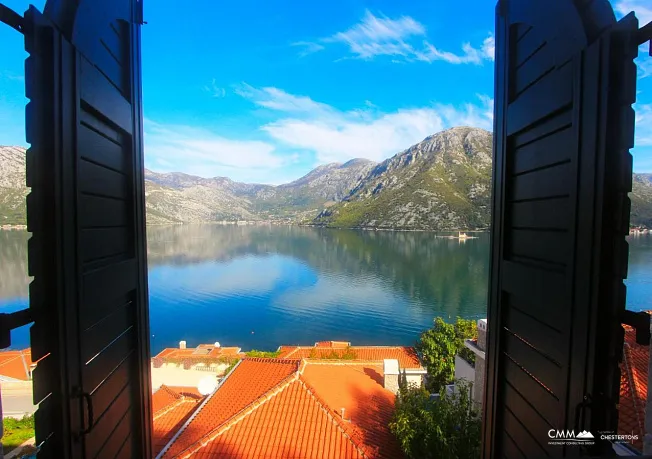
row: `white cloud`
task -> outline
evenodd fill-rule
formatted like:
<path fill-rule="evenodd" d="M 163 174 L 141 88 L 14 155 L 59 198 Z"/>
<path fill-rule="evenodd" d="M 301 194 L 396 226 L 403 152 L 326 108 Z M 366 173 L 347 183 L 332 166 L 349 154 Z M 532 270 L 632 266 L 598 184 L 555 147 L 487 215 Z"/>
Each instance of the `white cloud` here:
<path fill-rule="evenodd" d="M 383 113 L 370 107 L 344 112 L 306 97 L 294 96 L 276 88 L 266 88 L 259 90 L 248 86 L 249 91 L 240 93 L 256 104 L 283 113 L 279 119 L 261 127 L 278 145 L 314 152 L 317 163 L 343 162 L 353 158 L 364 158 L 380 161 L 445 128 L 460 125 L 468 125 L 492 129 L 493 100 L 487 96 L 479 96 L 480 104 L 466 104 L 461 107 L 439 104 L 418 108 L 402 109 L 392 113 Z"/>
<path fill-rule="evenodd" d="M 332 36 L 323 40 L 325 42 L 339 42 L 348 45 L 351 52 L 359 58 L 366 59 L 381 55 L 407 56 L 412 55 L 415 51 L 404 41 L 415 36 L 425 36 L 425 27 L 410 17 L 402 17 L 395 20 L 385 17 L 377 17 L 367 10 L 361 22 L 343 32 L 339 32 Z"/>
<path fill-rule="evenodd" d="M 298 44 L 309 47 L 301 55 L 305 55 L 325 49 L 324 44 L 338 43 L 346 45 L 354 58 L 370 60 L 378 56 L 392 56 L 392 62 L 403 62 L 418 61 L 431 62 L 439 60 L 455 64 L 469 63 L 481 64 L 483 60 L 493 60 L 494 48 L 494 40 L 492 35 L 488 36 L 479 48 L 475 48 L 469 43 L 463 43 L 462 52 L 457 54 L 449 51 L 442 51 L 430 43 L 426 38 L 426 29 L 421 23 L 408 16 L 403 16 L 397 19 L 393 19 L 383 16 L 376 16 L 367 10 L 364 16 L 360 22 L 343 32 L 339 32 L 329 37 L 320 39 L 316 42 L 299 42 Z"/>
<path fill-rule="evenodd" d="M 303 57 L 308 55 L 325 49 L 323 45 L 317 43 L 311 42 L 302 41 L 300 42 L 293 43 L 290 45 L 304 48 L 299 52 L 299 57 Z"/>
<path fill-rule="evenodd" d="M 492 33 L 483 41 L 482 49 L 482 53 L 484 57 L 493 61 L 495 56 L 495 39 Z"/>
<path fill-rule="evenodd" d="M 218 86 L 217 86 L 215 78 L 214 80 L 213 78 L 211 84 L 207 85 L 206 84 L 203 88 L 204 91 L 209 93 L 212 97 L 219 98 L 225 97 L 226 95 L 226 91 L 225 89 Z"/>
<path fill-rule="evenodd" d="M 172 171 L 180 171 L 206 177 L 225 175 L 240 178 L 244 173 L 253 174 L 257 171 L 268 173 L 285 165 L 287 160 L 274 153 L 275 146 L 268 142 L 231 139 L 220 136 L 207 129 L 180 125 L 166 125 L 145 119 L 145 147 L 146 159 L 148 163 L 157 165 L 156 170 L 165 172 Z"/>
<path fill-rule="evenodd" d="M 331 107 L 326 104 L 313 101 L 311 98 L 304 96 L 296 96 L 274 87 L 256 88 L 245 83 L 243 83 L 236 88 L 235 93 L 253 101 L 258 105 L 262 107 L 283 112 L 308 114 L 316 116 L 321 116 L 334 111 Z"/>

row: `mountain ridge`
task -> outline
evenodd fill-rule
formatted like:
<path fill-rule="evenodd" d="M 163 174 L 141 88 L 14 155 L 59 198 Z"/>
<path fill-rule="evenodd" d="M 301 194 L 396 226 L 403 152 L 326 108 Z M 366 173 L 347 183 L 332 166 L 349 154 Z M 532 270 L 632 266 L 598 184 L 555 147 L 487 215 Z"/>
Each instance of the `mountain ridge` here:
<path fill-rule="evenodd" d="M 163 173 L 145 169 L 145 187 L 148 224 L 239 221 L 272 221 L 341 228 L 410 229 L 423 230 L 454 230 L 487 229 L 490 224 L 492 150 L 492 134 L 485 130 L 461 126 L 439 132 L 379 163 L 359 158 L 344 162 L 320 165 L 292 182 L 276 185 L 237 182 L 227 177 L 200 177 L 178 172 Z M 20 147 L 0 147 L 0 224 L 24 224 L 25 218 L 25 149 Z M 633 174 L 631 225 L 652 227 L 652 174 Z"/>

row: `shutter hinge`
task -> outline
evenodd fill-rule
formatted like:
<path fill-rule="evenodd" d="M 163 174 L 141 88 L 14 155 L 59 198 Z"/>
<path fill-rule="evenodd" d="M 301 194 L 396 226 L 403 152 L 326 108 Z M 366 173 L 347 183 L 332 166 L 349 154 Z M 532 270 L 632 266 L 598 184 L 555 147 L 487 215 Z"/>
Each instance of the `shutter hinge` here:
<path fill-rule="evenodd" d="M 5 23 L 19 32 L 23 34 L 23 17 L 0 2 L 0 22 Z"/>

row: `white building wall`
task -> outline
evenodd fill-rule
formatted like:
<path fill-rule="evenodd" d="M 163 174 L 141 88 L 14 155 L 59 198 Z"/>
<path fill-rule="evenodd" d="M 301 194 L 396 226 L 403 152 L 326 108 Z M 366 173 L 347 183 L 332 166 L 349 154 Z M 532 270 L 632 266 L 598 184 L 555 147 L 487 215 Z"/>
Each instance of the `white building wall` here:
<path fill-rule="evenodd" d="M 412 385 L 419 387 L 423 386 L 422 385 L 422 381 L 423 377 L 421 374 L 406 374 L 406 378 L 408 386 L 408 387 Z"/>
<path fill-rule="evenodd" d="M 462 358 L 456 354 L 455 359 L 455 379 L 462 379 L 469 383 L 471 387 L 471 394 L 473 397 L 473 386 L 475 382 L 475 368 Z"/>

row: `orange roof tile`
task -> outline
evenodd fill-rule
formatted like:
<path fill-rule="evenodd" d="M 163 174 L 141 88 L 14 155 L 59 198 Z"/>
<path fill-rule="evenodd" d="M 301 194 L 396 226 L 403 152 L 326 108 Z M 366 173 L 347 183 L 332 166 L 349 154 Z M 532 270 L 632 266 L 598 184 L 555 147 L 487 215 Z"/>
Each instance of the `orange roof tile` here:
<path fill-rule="evenodd" d="M 167 386 L 168 388 L 184 397 L 189 398 L 197 399 L 204 398 L 200 393 L 196 387 L 174 386 Z"/>
<path fill-rule="evenodd" d="M 398 442 L 388 428 L 394 409 L 395 395 L 383 387 L 383 365 L 347 365 L 307 364 L 301 377 L 316 393 L 336 416 L 341 417 L 341 409 L 344 408 L 344 417 L 356 431 L 352 435 L 356 443 L 365 451 L 365 455 L 370 458 L 399 458 L 403 456 Z"/>
<path fill-rule="evenodd" d="M 364 457 L 362 451 L 354 444 L 337 418 L 327 412 L 317 399 L 300 380 L 292 380 L 280 392 L 256 408 L 248 415 L 228 426 L 191 457 L 200 459 L 213 458 L 271 458 L 360 459 Z"/>
<path fill-rule="evenodd" d="M 30 366 L 34 364 L 31 359 L 31 349 L 28 348 L 23 350 L 16 350 L 0 351 L 0 376 L 2 376 L 23 381 L 30 381 Z"/>
<path fill-rule="evenodd" d="M 153 419 L 153 449 L 155 455 L 159 453 L 188 419 L 196 409 L 203 398 L 195 389 L 184 387 L 174 388 L 180 389 L 180 393 L 173 389 L 164 385 L 152 395 Z M 181 395 L 186 393 L 190 396 Z"/>
<path fill-rule="evenodd" d="M 315 342 L 315 347 L 337 348 L 345 348 L 352 345 L 351 344 L 350 342 L 338 341 L 321 341 L 316 343 Z"/>
<path fill-rule="evenodd" d="M 299 366 L 299 361 L 293 360 L 263 359 L 243 359 L 223 382 L 217 391 L 207 398 L 206 402 L 194 415 L 190 425 L 185 428 L 166 453 L 164 457 L 174 457 L 190 447 L 234 416 L 262 397 L 268 392 L 296 373 Z"/>
<path fill-rule="evenodd" d="M 184 349 L 176 348 L 165 348 L 153 358 L 159 358 L 200 360 L 204 360 L 213 358 L 218 359 L 225 357 L 232 357 L 243 358 L 244 354 L 240 352 L 242 350 L 237 347 L 216 347 L 215 345 L 201 344 L 194 348 L 188 348 Z"/>
<path fill-rule="evenodd" d="M 649 346 L 640 345 L 636 343 L 636 330 L 627 325 L 623 325 L 625 336 L 623 352 L 623 359 L 621 365 L 621 377 L 618 430 L 619 434 L 637 434 L 639 439 L 632 444 L 635 447 L 642 451 L 642 440 L 644 435 L 645 411 L 647 399 L 647 382 L 649 359 Z"/>
<path fill-rule="evenodd" d="M 355 346 L 335 347 L 313 346 L 282 346 L 278 348 L 280 352 L 278 358 L 282 359 L 286 358 L 293 359 L 343 359 L 350 362 L 381 362 L 385 359 L 395 359 L 399 361 L 399 365 L 401 369 L 423 369 L 417 354 L 413 347 L 403 346 Z M 344 358 L 347 352 L 353 354 L 353 358 Z"/>
<path fill-rule="evenodd" d="M 244 359 L 223 383 L 190 418 L 176 439 L 167 448 L 163 457 L 232 458 L 254 457 L 339 458 L 403 458 L 399 445 L 387 427 L 394 408 L 394 395 L 383 388 L 382 365 L 368 365 L 332 363 L 274 359 Z M 345 408 L 344 421 L 341 417 L 341 408 Z M 172 438 L 174 434 L 169 432 L 167 438 Z"/>
<path fill-rule="evenodd" d="M 182 396 L 168 387 L 169 386 L 162 385 L 157 391 L 153 393 L 152 398 L 152 410 L 154 415 L 158 412 L 166 408 L 170 405 L 178 401 Z"/>

